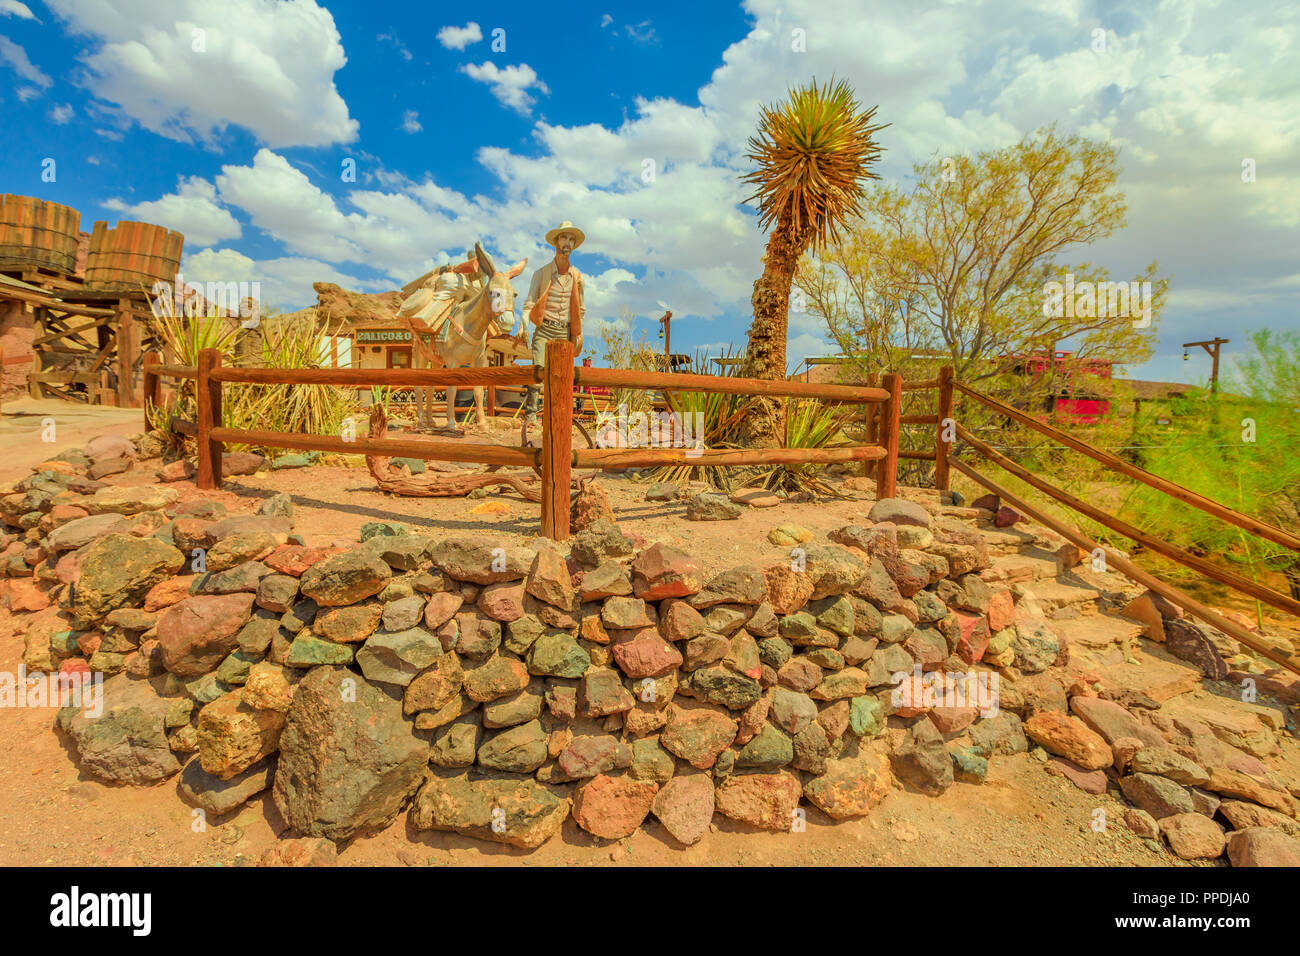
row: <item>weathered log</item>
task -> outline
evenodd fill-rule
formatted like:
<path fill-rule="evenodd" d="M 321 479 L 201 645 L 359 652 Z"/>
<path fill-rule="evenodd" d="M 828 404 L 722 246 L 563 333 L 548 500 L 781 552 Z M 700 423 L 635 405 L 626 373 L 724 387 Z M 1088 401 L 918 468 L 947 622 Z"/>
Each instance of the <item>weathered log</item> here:
<path fill-rule="evenodd" d="M 499 473 L 413 475 L 406 469 L 392 466 L 390 457 L 366 456 L 367 468 L 381 490 L 392 494 L 417 497 L 463 497 L 478 488 L 510 487 L 528 501 L 541 502 L 541 490 L 536 485 L 536 476 L 528 473 Z M 381 406 L 375 405 L 370 410 L 369 437 L 373 439 L 384 439 L 387 429 L 387 419 Z"/>

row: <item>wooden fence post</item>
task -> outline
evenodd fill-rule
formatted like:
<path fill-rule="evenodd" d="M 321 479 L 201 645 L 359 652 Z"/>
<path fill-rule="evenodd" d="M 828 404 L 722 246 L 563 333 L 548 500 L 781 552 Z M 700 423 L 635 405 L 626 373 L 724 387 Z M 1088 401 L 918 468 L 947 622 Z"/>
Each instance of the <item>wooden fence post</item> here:
<path fill-rule="evenodd" d="M 570 526 L 570 493 L 572 454 L 572 420 L 573 412 L 574 354 L 573 343 L 566 339 L 547 342 L 543 387 L 545 417 L 543 421 L 541 535 L 557 541 L 568 540 Z"/>
<path fill-rule="evenodd" d="M 896 373 L 889 373 L 882 379 L 882 386 L 891 394 L 888 400 L 881 408 L 879 428 L 879 444 L 885 448 L 886 457 L 878 462 L 876 482 L 876 492 L 877 500 L 894 497 L 896 490 L 902 385 L 901 376 Z"/>
<path fill-rule="evenodd" d="M 143 431 L 148 432 L 153 428 L 150 419 L 150 406 L 156 411 L 161 410 L 162 400 L 162 392 L 161 377 L 153 372 L 153 367 L 161 363 L 157 353 L 152 351 L 144 353 L 142 360 L 143 412 Z"/>
<path fill-rule="evenodd" d="M 936 428 L 935 465 L 935 488 L 941 492 L 950 490 L 950 471 L 948 458 L 951 442 L 944 441 L 945 420 L 952 418 L 953 408 L 953 383 L 956 369 L 951 365 L 945 365 L 940 369 L 938 379 L 938 420 Z"/>
<path fill-rule="evenodd" d="M 222 383 L 211 379 L 210 372 L 221 365 L 221 353 L 219 349 L 200 349 L 197 365 L 197 411 L 196 418 L 198 453 L 197 486 L 200 490 L 212 490 L 220 488 L 222 481 L 222 443 L 211 439 L 211 430 L 222 425 Z"/>

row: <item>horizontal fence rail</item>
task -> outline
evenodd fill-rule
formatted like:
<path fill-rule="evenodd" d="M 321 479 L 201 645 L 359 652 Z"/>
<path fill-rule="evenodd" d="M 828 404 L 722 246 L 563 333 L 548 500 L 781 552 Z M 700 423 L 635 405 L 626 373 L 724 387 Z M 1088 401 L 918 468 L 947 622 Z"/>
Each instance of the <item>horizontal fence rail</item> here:
<path fill-rule="evenodd" d="M 1053 485 L 1006 456 L 961 425 L 955 425 L 955 436 L 995 465 L 1068 508 L 1162 556 L 1191 569 L 1242 594 L 1293 615 L 1300 616 L 1300 602 L 1146 532 Z M 1266 658 L 1300 675 L 1300 659 L 1279 652 L 1255 635 L 1171 585 L 1165 583 L 1110 548 L 1102 547 L 1065 522 L 1059 521 L 961 461 L 951 458 L 947 464 L 1044 526 L 1051 528 L 1078 546 L 1090 551 L 1101 549 L 1112 567 Z M 1300 538 L 1227 507 L 1099 449 L 1012 406 L 958 383 L 954 389 L 987 407 L 1111 468 L 1114 472 L 1136 480 L 1230 524 L 1287 547 L 1300 551 Z M 952 415 L 941 408 L 939 419 Z"/>
<path fill-rule="evenodd" d="M 1162 581 L 1134 564 L 1112 549 L 1103 547 L 1074 528 L 1054 518 L 985 476 L 960 460 L 954 459 L 949 464 L 967 477 L 1041 524 L 1055 531 L 1077 546 L 1089 552 L 1100 549 L 1106 554 L 1108 563 L 1131 579 L 1186 610 L 1190 614 L 1231 636 L 1240 643 L 1296 674 L 1300 674 L 1300 662 L 1275 650 L 1244 629 L 1178 589 Z"/>
<path fill-rule="evenodd" d="M 877 463 L 877 497 L 892 497 L 896 491 L 901 395 L 905 386 L 898 374 L 884 376 L 884 387 L 826 384 L 574 366 L 573 343 L 563 340 L 547 343 L 546 366 L 445 369 L 301 369 L 225 367 L 219 349 L 202 349 L 195 367 L 161 363 L 154 352 L 143 356 L 146 430 L 152 427 L 148 416 L 162 407 L 162 377 L 195 381 L 197 409 L 194 422 L 173 418 L 167 427 L 197 441 L 197 486 L 205 491 L 221 487 L 222 449 L 227 442 L 288 449 L 536 468 L 542 476 L 541 534 L 561 541 L 569 536 L 571 472 L 576 467 L 612 469 L 666 465 L 729 466 L 818 464 L 852 462 Z M 487 388 L 494 411 L 496 390 L 519 393 L 540 384 L 545 398 L 541 448 L 383 438 L 332 436 L 231 428 L 222 422 L 223 388 L 225 384 Z M 704 391 L 731 394 L 815 399 L 832 402 L 878 406 L 866 444 L 848 447 L 810 448 L 699 449 L 676 447 L 573 449 L 574 398 L 596 405 L 593 396 L 574 389 L 599 386 L 665 391 Z"/>
<path fill-rule="evenodd" d="M 1102 525 L 1172 560 L 1248 595 L 1294 615 L 1300 616 L 1300 602 L 1225 569 L 1220 568 L 1207 560 L 1156 537 L 1069 494 L 1038 477 L 1001 454 L 961 426 L 957 426 L 957 434 L 970 445 L 1000 467 L 1042 492 Z"/>
<path fill-rule="evenodd" d="M 814 398 L 855 404 L 887 402 L 891 396 L 887 389 L 867 386 L 809 383 L 795 381 L 755 379 L 682 373 L 667 373 L 633 370 L 580 367 L 574 371 L 574 383 L 580 386 L 598 386 L 669 390 L 704 391 L 729 394 L 766 395 L 797 398 Z"/>
<path fill-rule="evenodd" d="M 955 387 L 961 392 L 999 413 L 1015 420 L 1109 467 L 1113 470 L 1165 493 L 1228 523 L 1300 553 L 1300 538 L 1250 516 L 1243 514 L 1099 449 L 1033 417 L 1022 411 L 958 383 Z"/>

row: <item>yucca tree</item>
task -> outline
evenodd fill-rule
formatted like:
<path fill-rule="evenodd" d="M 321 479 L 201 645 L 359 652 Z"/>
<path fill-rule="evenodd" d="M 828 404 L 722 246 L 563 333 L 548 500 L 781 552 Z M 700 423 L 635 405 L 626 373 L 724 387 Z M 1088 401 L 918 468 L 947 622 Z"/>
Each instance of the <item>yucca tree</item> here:
<path fill-rule="evenodd" d="M 759 165 L 742 179 L 758 188 L 746 201 L 757 201 L 760 228 L 771 228 L 761 277 L 755 282 L 752 299 L 753 321 L 749 333 L 745 369 L 746 376 L 771 379 L 785 379 L 789 299 L 796 267 L 802 254 L 838 240 L 840 226 L 857 214 L 865 180 L 879 178 L 871 169 L 882 149 L 872 137 L 885 126 L 871 124 L 877 108 L 863 110 L 845 81 L 819 85 L 814 78 L 808 85 L 792 89 L 786 102 L 762 108 L 757 136 L 749 138 L 747 157 Z"/>

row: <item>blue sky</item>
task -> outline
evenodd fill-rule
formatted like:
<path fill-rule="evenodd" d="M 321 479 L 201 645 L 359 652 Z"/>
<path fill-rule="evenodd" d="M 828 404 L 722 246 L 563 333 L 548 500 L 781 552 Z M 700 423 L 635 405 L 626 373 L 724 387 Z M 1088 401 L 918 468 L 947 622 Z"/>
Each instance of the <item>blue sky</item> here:
<path fill-rule="evenodd" d="M 759 106 L 813 75 L 845 77 L 885 123 L 883 178 L 898 183 L 920 159 L 1007 145 L 1046 122 L 1120 146 L 1129 228 L 1082 256 L 1130 277 L 1155 258 L 1172 281 L 1156 358 L 1131 374 L 1170 380 L 1203 378 L 1209 359 L 1182 363 L 1180 342 L 1225 334 L 1238 346 L 1248 328 L 1296 328 L 1295 297 L 1300 285 L 1300 65 L 1300 14 L 1264 3 L 1116 3 L 1076 0 L 874 3 L 846 0 L 750 0 L 742 4 L 390 4 L 288 0 L 0 0 L 0 191 L 35 195 L 78 207 L 86 229 L 96 219 L 141 218 L 186 233 L 186 279 L 261 282 L 265 298 L 284 308 L 312 303 L 311 281 L 324 280 L 367 291 L 393 289 L 481 238 L 500 260 L 545 262 L 544 232 L 564 218 L 577 222 L 589 236 L 575 259 L 589 276 L 589 323 L 628 322 L 653 336 L 661 300 L 674 309 L 674 350 L 743 342 L 763 241 L 738 179 Z M 832 351 L 815 316 L 791 319 L 791 358 Z M 1241 183 L 1241 161 L 1256 161 L 1257 182 Z M 56 181 L 42 182 L 43 162 L 55 161 Z M 1106 31 L 1106 51 L 1091 48 L 1096 29 Z M 804 52 L 791 49 L 795 30 L 807 37 Z M 341 176 L 346 162 L 355 163 L 355 183 Z"/>

